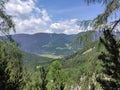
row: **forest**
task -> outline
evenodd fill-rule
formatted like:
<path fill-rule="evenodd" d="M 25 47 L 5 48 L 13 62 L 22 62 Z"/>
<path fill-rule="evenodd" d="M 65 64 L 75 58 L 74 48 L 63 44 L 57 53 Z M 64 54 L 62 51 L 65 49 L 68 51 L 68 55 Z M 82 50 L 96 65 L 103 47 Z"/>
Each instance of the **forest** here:
<path fill-rule="evenodd" d="M 62 51 L 60 47 L 61 53 L 66 53 L 70 54 L 61 57 L 53 56 L 48 55 L 47 57 L 43 55 L 41 55 L 37 56 L 37 55 L 22 51 L 19 47 L 19 44 L 11 37 L 10 32 L 11 30 L 16 33 L 15 25 L 12 19 L 12 16 L 8 15 L 5 10 L 5 4 L 9 2 L 9 0 L 0 0 L 0 32 L 5 35 L 4 36 L 0 36 L 0 90 L 120 90 L 120 18 L 116 13 L 120 11 L 120 0 L 84 0 L 85 3 L 89 5 L 90 4 L 94 5 L 95 3 L 99 3 L 105 5 L 105 7 L 104 12 L 92 20 L 88 20 L 80 21 L 78 22 L 80 27 L 81 27 L 86 30 L 85 31 L 84 33 L 76 35 L 73 43 L 73 47 L 75 51 L 71 51 L 65 48 L 66 49 Z M 97 39 L 93 39 L 96 37 L 94 37 L 96 33 L 100 35 Z M 50 45 L 54 45 L 60 44 L 59 40 L 58 43 L 52 42 L 54 43 Z M 65 46 L 71 49 L 72 47 L 68 44 Z M 115 17 L 114 20 L 110 20 L 111 16 Z M 89 27 L 92 27 L 92 30 L 88 30 Z M 54 46 L 50 49 L 54 51 Z M 81 45 L 82 45 L 82 48 L 78 49 Z M 70 38 L 72 37 L 74 36 L 70 36 Z"/>

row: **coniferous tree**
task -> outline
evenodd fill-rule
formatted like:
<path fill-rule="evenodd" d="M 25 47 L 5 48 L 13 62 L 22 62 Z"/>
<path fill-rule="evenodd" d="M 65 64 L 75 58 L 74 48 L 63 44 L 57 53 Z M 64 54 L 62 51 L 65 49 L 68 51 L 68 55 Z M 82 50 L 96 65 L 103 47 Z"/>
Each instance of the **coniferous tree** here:
<path fill-rule="evenodd" d="M 99 58 L 103 63 L 102 62 L 103 70 L 104 77 L 101 77 L 97 78 L 97 80 L 101 85 L 104 90 L 119 90 L 120 88 L 120 40 L 116 40 L 116 39 L 112 33 L 113 32 L 109 29 L 103 31 L 104 37 L 99 39 L 101 40 L 100 41 L 104 46 L 106 50 L 106 52 L 102 52 L 99 56 Z"/>

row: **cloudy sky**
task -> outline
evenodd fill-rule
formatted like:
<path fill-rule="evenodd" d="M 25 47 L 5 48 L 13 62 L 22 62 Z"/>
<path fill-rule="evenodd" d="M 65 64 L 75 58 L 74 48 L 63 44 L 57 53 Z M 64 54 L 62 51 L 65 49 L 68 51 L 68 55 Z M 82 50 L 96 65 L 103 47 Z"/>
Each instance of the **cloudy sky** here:
<path fill-rule="evenodd" d="M 104 8 L 104 6 L 99 4 L 95 4 L 95 5 L 92 4 L 88 6 L 84 1 L 85 0 L 10 0 L 6 5 L 6 11 L 8 14 L 13 16 L 13 19 L 16 26 L 16 33 L 22 33 L 31 34 L 43 32 L 48 33 L 60 33 L 71 34 L 75 34 L 81 32 L 81 31 L 78 25 L 77 26 L 77 21 L 87 20 L 91 20 L 97 16 L 99 14 L 103 12 Z M 12 31 L 11 33 L 13 33 Z"/>

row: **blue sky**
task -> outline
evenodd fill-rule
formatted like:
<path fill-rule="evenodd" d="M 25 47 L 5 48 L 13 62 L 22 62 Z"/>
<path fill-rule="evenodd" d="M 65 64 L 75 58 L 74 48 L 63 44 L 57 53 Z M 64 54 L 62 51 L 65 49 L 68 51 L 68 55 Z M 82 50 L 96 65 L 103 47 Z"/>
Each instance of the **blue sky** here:
<path fill-rule="evenodd" d="M 100 4 L 91 4 L 89 5 L 84 2 L 84 0 L 10 0 L 8 4 L 6 6 L 6 12 L 14 17 L 13 18 L 13 19 L 15 23 L 16 27 L 16 33 L 24 33 L 31 34 L 43 32 L 48 33 L 60 33 L 71 34 L 75 34 L 81 32 L 80 28 L 78 27 L 81 27 L 77 25 L 76 22 L 80 20 L 80 21 L 85 20 L 90 20 L 94 19 L 97 15 L 101 14 L 104 10 L 104 6 Z M 13 33 L 12 31 L 11 33 Z"/>
<path fill-rule="evenodd" d="M 104 9 L 101 4 L 92 4 L 88 5 L 88 4 L 83 1 L 85 0 L 40 0 L 39 2 L 38 0 L 37 6 L 39 7 L 46 8 L 47 11 L 52 15 L 53 19 L 57 20 L 56 19 L 60 20 L 58 19 L 64 19 L 62 20 L 66 19 L 69 19 L 76 18 L 80 20 L 91 19 L 95 18 L 98 14 L 102 13 Z"/>

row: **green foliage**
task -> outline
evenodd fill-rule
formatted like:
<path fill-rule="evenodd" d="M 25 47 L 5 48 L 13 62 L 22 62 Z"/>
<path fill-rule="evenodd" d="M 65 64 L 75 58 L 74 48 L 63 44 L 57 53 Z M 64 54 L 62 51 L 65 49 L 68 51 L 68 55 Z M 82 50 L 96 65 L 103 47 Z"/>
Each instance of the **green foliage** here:
<path fill-rule="evenodd" d="M 23 73 L 22 66 L 21 57 L 22 57 L 21 53 L 17 47 L 16 43 L 12 42 L 11 42 L 8 40 L 4 40 L 4 41 L 0 39 L 1 40 L 0 45 L 0 74 L 1 72 L 0 77 L 0 89 L 3 90 L 21 90 L 23 87 Z M 9 34 L 9 30 L 12 29 L 14 30 L 14 26 L 13 22 L 11 18 L 11 16 L 10 16 L 5 13 L 5 9 L 4 5 L 9 1 L 7 0 L 1 0 L 0 3 L 0 20 L 1 18 L 0 25 L 0 32 L 2 32 L 4 34 Z"/>
<path fill-rule="evenodd" d="M 46 87 L 47 81 L 46 77 L 47 73 L 44 67 L 42 66 L 38 66 L 37 65 L 36 70 L 34 73 L 28 72 L 24 75 L 26 75 L 25 78 L 26 84 L 24 88 L 24 90 L 47 90 Z"/>
<path fill-rule="evenodd" d="M 0 3 L 0 16 L 1 20 L 0 25 L 0 32 L 8 34 L 10 29 L 13 29 L 15 32 L 14 24 L 11 18 L 11 16 L 6 14 L 5 11 L 4 5 L 9 1 L 7 0 L 1 0 Z"/>
<path fill-rule="evenodd" d="M 99 15 L 95 18 L 93 20 L 89 20 L 79 21 L 79 24 L 82 29 L 87 31 L 91 30 L 93 33 L 98 30 L 100 30 L 107 27 L 108 28 L 114 27 L 112 29 L 113 31 L 116 26 L 117 26 L 120 21 L 120 18 L 118 14 L 118 18 L 117 15 L 117 10 L 119 13 L 120 7 L 120 1 L 118 0 L 83 0 L 89 4 L 91 3 L 95 4 L 96 3 L 101 3 L 105 5 L 105 9 L 103 13 Z M 88 42 L 88 41 L 85 41 L 86 38 L 89 40 L 90 40 L 90 39 L 92 35 L 92 33 L 91 33 L 87 35 L 87 32 L 86 34 L 85 32 L 86 36 L 80 36 L 82 35 L 76 37 L 77 42 L 79 42 L 79 40 L 83 42 L 81 43 L 85 42 L 83 41 Z M 113 20 L 110 19 L 110 16 L 112 16 L 116 19 Z M 117 17 L 117 21 L 116 18 L 116 16 Z M 87 47 L 87 44 L 86 45 Z"/>
<path fill-rule="evenodd" d="M 16 43 L 12 43 L 10 42 L 8 43 L 0 43 L 0 74 L 1 72 L 0 77 L 0 89 L 5 90 L 12 90 L 10 89 L 18 90 L 22 88 L 23 88 L 23 82 L 24 84 L 23 79 L 23 74 L 22 65 L 21 58 L 21 54 L 19 50 L 16 46 Z"/>
<path fill-rule="evenodd" d="M 120 89 L 120 68 L 119 70 L 120 66 L 120 60 L 119 62 L 120 58 L 120 41 L 115 39 L 113 34 L 112 34 L 111 30 L 107 29 L 108 30 L 104 30 L 104 37 L 102 38 L 100 38 L 101 43 L 103 44 L 106 50 L 106 52 L 102 52 L 99 56 L 99 59 L 101 59 L 103 63 L 102 64 L 103 68 L 103 72 L 104 76 L 101 77 L 103 78 L 98 78 L 98 81 L 101 85 L 104 90 L 109 90 L 107 89 L 112 90 L 116 90 Z"/>
<path fill-rule="evenodd" d="M 39 75 L 40 79 L 40 90 L 47 90 L 46 86 L 47 84 L 46 76 L 47 74 L 44 67 L 42 66 L 41 66 L 36 69 L 39 69 L 40 73 L 40 77 Z"/>
<path fill-rule="evenodd" d="M 25 52 L 22 51 L 23 58 L 22 59 L 24 65 L 27 69 L 29 71 L 34 73 L 36 69 L 36 66 L 40 66 L 39 65 L 48 67 L 50 63 L 51 63 L 53 59 L 51 58 L 40 56 L 41 55 L 32 54 Z"/>
<path fill-rule="evenodd" d="M 62 70 L 62 67 L 59 61 L 54 61 L 50 66 L 49 71 L 47 76 L 48 80 L 47 89 L 50 90 L 64 90 L 66 84 L 67 78 L 67 76 L 64 70 Z"/>
<path fill-rule="evenodd" d="M 106 6 L 104 12 L 96 17 L 93 21 L 92 24 L 90 20 L 89 23 L 87 27 L 90 26 L 93 28 L 94 28 L 94 30 L 97 28 L 103 28 L 104 25 L 105 27 L 108 26 L 107 22 L 108 24 L 108 19 L 112 26 L 113 25 L 114 25 L 116 21 L 114 21 L 112 22 L 109 18 L 110 16 L 114 16 L 116 19 L 116 12 L 120 10 L 120 1 L 118 0 L 85 0 L 88 4 L 92 3 L 96 4 L 94 3 L 101 3 L 105 5 Z M 120 18 L 118 14 L 118 19 Z M 118 21 L 120 22 L 119 20 Z"/>
<path fill-rule="evenodd" d="M 7 67 L 7 63 L 5 55 L 6 57 L 5 46 L 6 45 L 2 45 L 1 43 L 0 48 L 0 74 L 1 72 L 0 77 L 0 87 L 1 89 L 5 89 L 7 87 L 6 84 L 7 80 L 9 76 L 8 73 L 7 75 L 5 71 Z"/>
<path fill-rule="evenodd" d="M 95 85 L 95 90 L 101 90 L 101 88 L 99 84 L 96 80 L 96 78 L 101 72 L 101 68 L 103 68 L 99 65 L 102 63 L 98 60 L 98 55 L 100 54 L 99 50 L 95 44 L 94 43 L 97 43 L 100 41 L 93 42 L 93 44 L 86 48 L 84 48 L 78 52 L 73 55 L 69 56 L 59 60 L 62 64 L 62 66 L 65 71 L 65 72 L 69 73 L 67 74 L 69 78 L 70 78 L 72 79 L 68 82 L 67 83 L 73 82 L 71 83 L 72 85 L 70 86 L 74 88 L 72 89 L 79 88 L 81 87 L 82 90 L 89 90 L 90 88 L 94 88 Z M 101 45 L 100 49 L 101 49 L 105 50 L 104 49 Z"/>
<path fill-rule="evenodd" d="M 67 89 L 70 90 L 72 86 L 73 87 L 76 86 L 74 87 L 80 86 L 82 90 L 101 90 L 101 88 L 99 84 L 100 83 L 104 90 L 118 90 L 119 87 L 120 89 L 120 69 L 119 71 L 120 65 L 120 55 L 119 51 L 120 47 L 120 41 L 116 41 L 113 36 L 109 31 L 110 30 L 106 30 L 105 32 L 104 30 L 104 40 L 102 37 L 100 40 L 103 44 L 104 45 L 106 50 L 103 49 L 105 48 L 99 48 L 104 50 L 106 52 L 102 52 L 102 53 L 99 57 L 102 61 L 103 69 L 105 75 L 111 79 L 109 80 L 105 80 L 103 76 L 103 78 L 97 78 L 98 82 L 96 81 L 96 77 L 98 77 L 102 71 L 101 70 L 102 67 L 100 66 L 101 62 L 99 61 L 98 60 L 98 56 L 100 53 L 98 48 L 93 44 L 95 43 L 90 43 L 91 41 L 91 31 L 87 32 L 76 38 L 76 41 L 80 40 L 84 46 L 83 49 L 73 55 L 63 58 L 62 59 L 53 61 L 49 68 L 48 72 L 47 74 L 46 70 L 51 61 L 51 59 L 50 58 L 40 57 L 36 55 L 30 54 L 23 52 L 24 57 L 23 58 L 22 57 L 21 53 L 17 47 L 16 43 L 6 41 L 6 43 L 1 42 L 0 45 L 0 89 L 3 90 L 63 90 Z M 82 22 L 82 23 L 85 27 L 90 26 L 91 28 L 91 26 L 99 28 L 102 24 L 107 23 L 109 17 L 112 13 L 120 8 L 120 4 L 119 0 L 86 0 L 89 2 L 87 3 L 96 2 L 106 4 L 106 8 L 104 12 L 92 21 L 91 20 Z M 54 41 L 51 42 L 47 45 L 43 47 L 46 48 L 49 52 L 49 47 L 51 47 L 50 52 L 51 50 L 51 53 L 56 50 L 59 49 L 58 56 L 61 52 L 65 55 L 66 53 L 70 54 L 74 51 L 70 52 L 72 49 L 70 42 L 65 43 L 68 40 L 64 40 L 64 43 L 62 37 L 57 39 L 55 37 Z M 0 17 L 2 20 L 0 23 L 0 31 L 8 34 L 10 29 L 14 29 L 14 25 L 11 19 L 11 16 L 7 15 L 4 10 L 4 4 L 8 2 L 8 0 L 1 0 L 0 3 Z M 21 59 L 24 61 L 24 65 L 30 70 L 28 72 L 24 70 L 24 73 L 22 64 Z M 46 68 L 39 66 L 38 65 L 44 65 L 47 67 Z M 114 26 L 116 26 L 119 21 L 116 22 Z M 55 43 L 55 41 L 60 41 L 62 42 Z M 61 48 L 56 46 L 60 45 L 62 47 Z M 33 71 L 30 69 L 34 67 Z M 87 28 L 83 28 L 86 29 L 87 31 Z"/>
<path fill-rule="evenodd" d="M 91 48 L 90 47 L 93 42 L 91 42 L 92 40 L 92 34 L 93 36 L 95 32 L 91 31 L 88 31 L 81 34 L 78 34 L 74 40 L 74 45 L 75 43 L 76 47 L 82 47 L 82 49 L 85 48 L 83 49 L 87 48 Z M 79 46 L 80 45 L 82 46 Z"/>
<path fill-rule="evenodd" d="M 98 79 L 98 80 L 102 86 L 104 88 L 102 89 L 109 90 L 107 89 L 112 90 L 118 90 L 120 82 L 119 79 L 120 74 L 119 70 L 120 66 L 119 59 L 120 55 L 119 57 L 119 51 L 120 45 L 118 44 L 120 41 L 116 41 L 113 36 L 109 30 L 105 31 L 104 30 L 105 39 L 100 39 L 101 43 L 102 42 L 106 49 L 106 51 L 104 50 L 105 52 L 102 52 L 102 53 L 99 58 L 101 58 L 103 62 L 104 75 L 105 74 L 107 74 L 107 80 L 102 77 L 100 78 L 102 79 Z M 102 14 L 98 15 L 92 22 L 91 20 L 80 22 L 80 26 L 81 25 L 87 29 L 89 28 L 87 27 L 92 27 L 93 32 L 94 31 L 97 30 L 101 30 L 101 28 L 107 28 L 105 27 L 109 28 L 108 27 L 112 28 L 111 31 L 117 26 L 120 21 L 120 17 L 118 15 L 118 20 L 114 21 L 111 21 L 109 18 L 112 14 L 116 15 L 116 13 L 120 8 L 120 1 L 118 0 L 85 0 L 88 4 L 91 3 L 102 3 L 106 5 L 105 11 Z M 78 37 L 78 39 L 82 38 L 80 37 L 82 36 Z M 92 84 L 94 90 L 94 84 Z M 108 25 L 108 21 L 109 19 L 109 23 Z M 94 67 L 94 68 L 96 67 L 92 66 L 90 67 Z M 107 53 L 104 53 L 106 52 L 107 50 Z M 89 75 L 89 73 L 86 74 Z M 88 55 L 87 57 L 89 58 Z M 84 69 L 86 69 L 85 67 Z M 108 80 L 109 79 L 111 80 Z"/>

